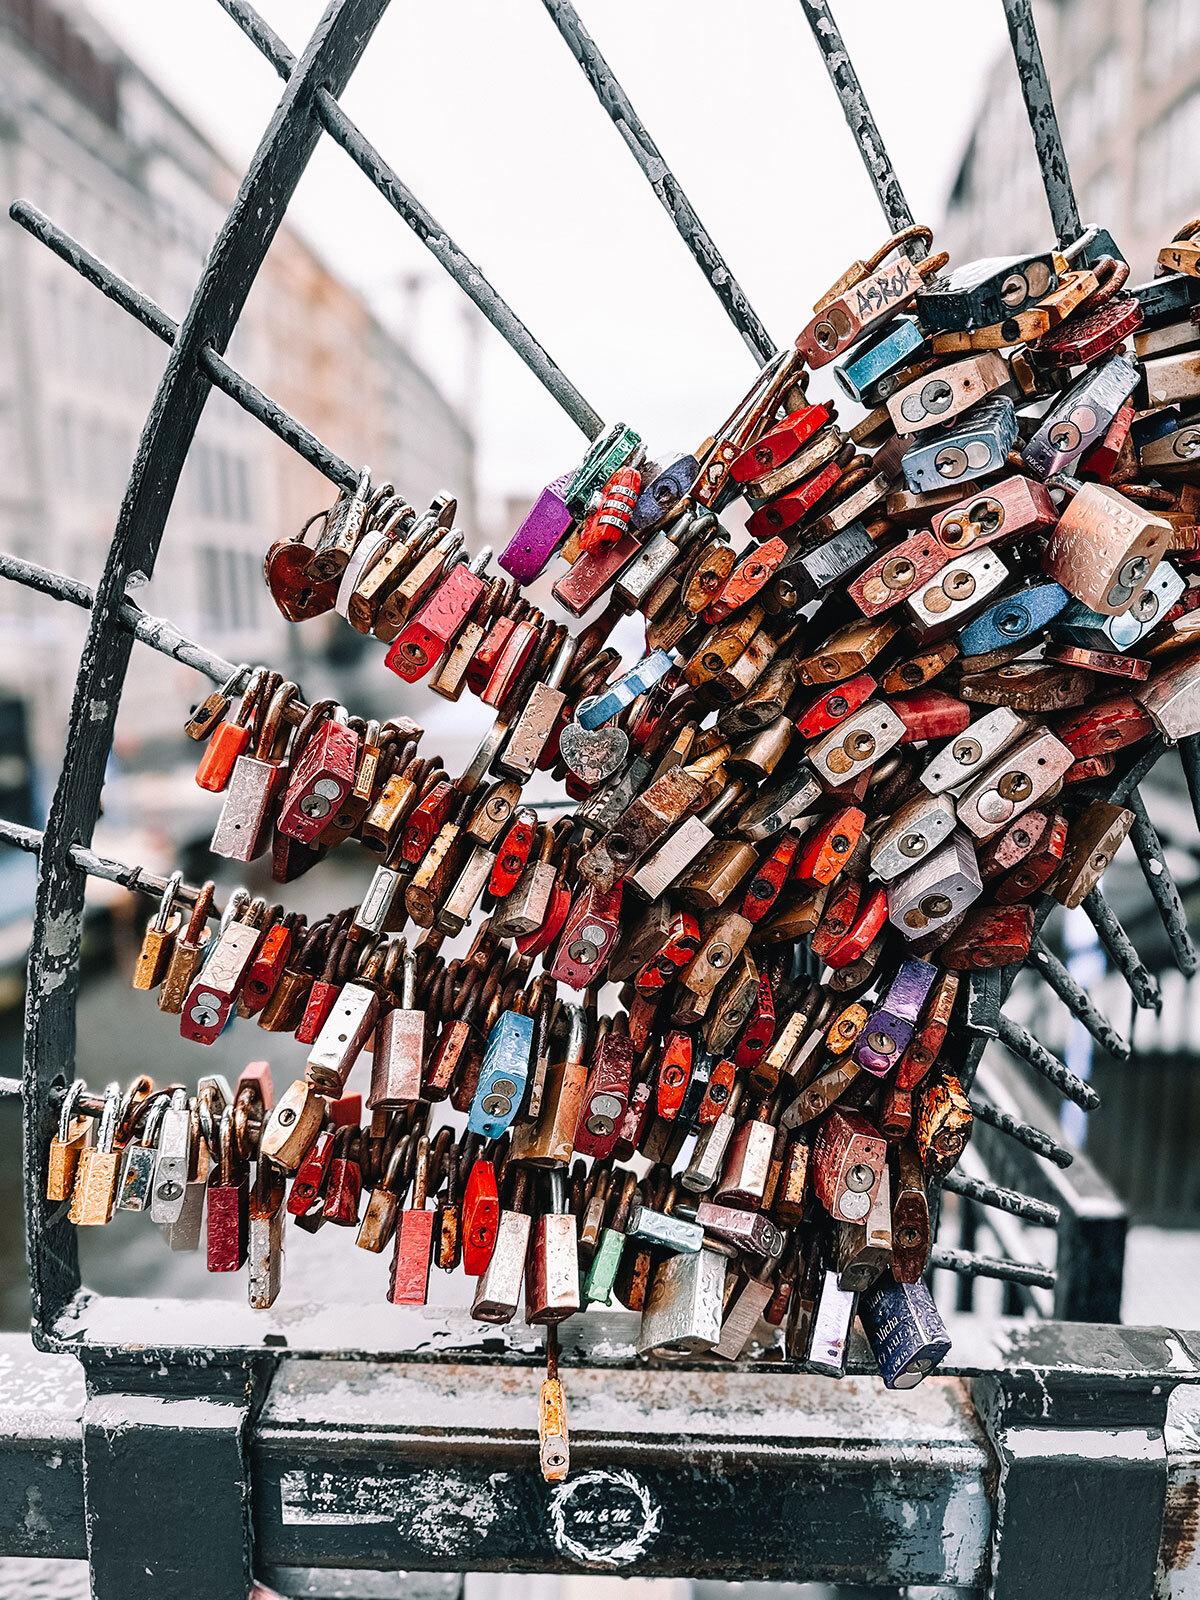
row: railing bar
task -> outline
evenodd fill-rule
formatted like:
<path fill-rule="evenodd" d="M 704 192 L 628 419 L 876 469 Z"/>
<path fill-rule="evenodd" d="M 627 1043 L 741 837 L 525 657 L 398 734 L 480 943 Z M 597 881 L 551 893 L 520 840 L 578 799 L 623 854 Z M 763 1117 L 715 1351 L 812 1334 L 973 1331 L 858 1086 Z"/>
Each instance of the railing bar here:
<path fill-rule="evenodd" d="M 225 350 L 255 279 L 321 132 L 312 104 L 320 86 L 341 90 L 370 39 L 388 0 L 329 0 L 295 71 L 289 79 L 208 254 L 145 421 L 97 590 L 71 702 L 64 762 L 48 813 L 40 859 L 25 1013 L 23 1136 L 26 1226 L 34 1325 L 48 1335 L 79 1284 L 76 1240 L 47 1238 L 48 1207 L 36 1178 L 43 1158 L 46 1114 L 53 1083 L 74 1060 L 80 947 L 85 880 L 72 861 L 72 846 L 90 843 L 97 819 L 133 638 L 121 625 L 120 615 L 133 574 L 152 574 L 188 450 L 211 389 L 197 363 L 204 345 Z"/>
<path fill-rule="evenodd" d="M 1032 132 L 1044 189 L 1059 247 L 1065 248 L 1078 240 L 1083 230 L 1030 0 L 1002 0 L 1021 90 Z"/>
<path fill-rule="evenodd" d="M 1189 933 L 1187 916 L 1175 881 L 1167 866 L 1164 850 L 1139 791 L 1135 787 L 1124 802 L 1136 817 L 1129 835 L 1148 888 L 1156 906 L 1173 953 L 1176 966 L 1185 977 L 1191 977 L 1197 971 L 1197 952 Z"/>
<path fill-rule="evenodd" d="M 895 233 L 914 225 L 914 217 L 896 173 L 841 34 L 826 0 L 799 0 L 813 35 L 889 227 Z M 905 245 L 906 252 L 915 262 L 925 254 L 916 241 Z"/>
<path fill-rule="evenodd" d="M 1034 1153 L 1064 1169 L 1073 1164 L 1073 1154 L 1043 1131 L 1022 1122 L 985 1099 L 972 1096 L 971 1104 L 974 1115 L 982 1122 L 1007 1135 Z"/>
<path fill-rule="evenodd" d="M 315 94 L 315 111 L 326 132 L 343 148 L 459 287 L 464 292 L 586 436 L 594 440 L 603 430 L 603 421 L 473 261 L 461 249 L 346 115 L 333 94 L 323 88 Z M 290 77 L 296 63 L 292 52 L 246 0 L 218 0 L 221 5 L 284 80 Z"/>
<path fill-rule="evenodd" d="M 235 665 L 187 638 L 167 619 L 147 614 L 127 598 L 117 612 L 119 623 L 139 640 L 165 655 L 201 673 L 216 684 L 228 682 L 236 670 Z M 90 610 L 94 601 L 94 593 L 88 586 L 73 578 L 36 565 L 0 551 L 0 576 L 21 583 L 53 598 Z"/>
<path fill-rule="evenodd" d="M 1120 972 L 1139 1007 L 1161 1013 L 1162 997 L 1158 979 L 1145 967 L 1128 935 L 1100 890 L 1097 886 L 1084 897 L 1082 905 L 1113 963 Z"/>
<path fill-rule="evenodd" d="M 76 844 L 68 852 L 74 864 L 87 875 L 112 882 L 131 891 L 161 900 L 170 882 L 170 877 L 140 866 L 132 866 L 101 855 L 87 847 Z M 43 831 L 0 817 L 0 843 L 6 843 L 31 854 L 39 854 L 44 838 Z M 182 882 L 175 886 L 176 899 L 188 904 L 194 903 L 200 892 L 199 887 Z M 209 911 L 209 918 L 217 918 L 223 913 L 214 900 Z"/>
<path fill-rule="evenodd" d="M 733 324 L 759 363 L 764 367 L 779 349 L 766 330 L 629 99 L 626 92 L 568 0 L 542 0 L 563 39 L 681 237 Z"/>
<path fill-rule="evenodd" d="M 178 326 L 163 310 L 62 230 L 28 201 L 18 200 L 10 205 L 9 216 L 77 272 L 164 342 L 173 346 L 178 334 Z M 283 408 L 246 379 L 206 343 L 199 352 L 197 362 L 210 381 L 339 487 L 353 488 L 359 474 Z"/>
<path fill-rule="evenodd" d="M 985 1277 L 1031 1287 L 1054 1289 L 1057 1275 L 1052 1269 L 1002 1258 L 994 1258 L 971 1252 L 935 1244 L 931 1249 L 929 1263 L 932 1268 L 944 1269 L 969 1278 Z"/>
<path fill-rule="evenodd" d="M 1039 936 L 1031 944 L 1031 969 L 1038 973 L 1066 1006 L 1074 1019 L 1081 1023 L 1098 1045 L 1117 1060 L 1128 1061 L 1132 1055 L 1132 1046 L 1101 1012 L 1059 959 Z"/>
<path fill-rule="evenodd" d="M 1092 1111 L 1100 1105 L 1100 1098 L 1094 1088 L 1075 1074 L 1024 1027 L 1001 1012 L 998 1019 L 998 1038 L 1007 1049 L 1037 1072 L 1065 1096 L 1085 1111 Z"/>
<path fill-rule="evenodd" d="M 1114 804 L 1124 804 L 1127 798 L 1144 780 L 1168 748 L 1163 738 L 1155 737 L 1147 742 L 1146 747 L 1136 754 L 1132 762 L 1119 776 L 1107 791 L 1096 790 L 1103 798 Z"/>
<path fill-rule="evenodd" d="M 1003 1211 L 1036 1225 L 1057 1228 L 1061 1215 L 1058 1207 L 988 1181 L 970 1177 L 958 1171 L 952 1171 L 943 1180 L 944 1189 L 982 1205 Z"/>

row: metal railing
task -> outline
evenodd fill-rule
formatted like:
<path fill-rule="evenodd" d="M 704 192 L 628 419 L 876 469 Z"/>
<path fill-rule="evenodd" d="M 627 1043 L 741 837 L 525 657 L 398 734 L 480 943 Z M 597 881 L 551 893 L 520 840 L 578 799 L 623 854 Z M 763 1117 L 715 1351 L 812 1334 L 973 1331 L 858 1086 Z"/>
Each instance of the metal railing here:
<path fill-rule="evenodd" d="M 628 1336 L 589 1325 L 565 1343 L 564 1362 L 617 1369 L 652 1424 L 635 1437 L 608 1423 L 583 1421 L 573 1493 L 588 1479 L 606 1517 L 624 1494 L 621 1527 L 644 1508 L 645 1525 L 623 1566 L 588 1547 L 562 1496 L 542 1485 L 502 1420 L 483 1430 L 453 1400 L 454 1374 L 480 1361 L 497 1370 L 487 1405 L 507 1395 L 500 1367 L 540 1360 L 540 1336 L 378 1308 L 317 1307 L 263 1315 L 221 1302 L 204 1308 L 94 1296 L 81 1288 L 75 1234 L 39 1187 L 47 1145 L 73 1064 L 84 885 L 89 873 L 156 895 L 162 879 L 90 849 L 131 648 L 144 642 L 220 683 L 233 666 L 134 605 L 126 591 L 153 572 L 170 507 L 204 403 L 217 387 L 340 487 L 354 483 L 354 469 L 228 363 L 224 353 L 271 240 L 322 133 L 342 147 L 588 438 L 601 432 L 600 419 L 509 306 L 349 119 L 337 101 L 388 0 L 331 0 L 303 54 L 294 56 L 244 0 L 220 2 L 285 81 L 281 96 L 179 324 L 24 200 L 13 203 L 13 219 L 170 347 L 96 590 L 5 555 L 0 574 L 91 611 L 66 734 L 70 750 L 42 833 L 4 822 L 0 836 L 40 856 L 22 1082 L 26 1224 L 36 1346 L 81 1357 L 88 1382 L 76 1467 L 42 1488 L 39 1430 L 31 1427 L 10 1509 L 36 1488 L 61 1510 L 48 1520 L 71 1553 L 89 1552 L 96 1595 L 244 1596 L 255 1537 L 269 1564 L 543 1568 L 850 1578 L 980 1584 L 990 1569 L 998 1597 L 1030 1594 L 1024 1570 L 1038 1541 L 1000 1540 L 1001 1523 L 1032 1519 L 1046 1477 L 1072 1469 L 1070 1526 L 1041 1538 L 1047 1581 L 1058 1595 L 1122 1599 L 1151 1592 L 1168 1470 L 1162 1431 L 1170 1388 L 1200 1378 L 1195 1350 L 1178 1334 L 1046 1324 L 959 1333 L 955 1372 L 920 1393 L 956 1395 L 961 1425 L 919 1470 L 911 1462 L 912 1419 L 937 1400 L 857 1395 L 841 1406 L 827 1381 L 794 1377 L 771 1352 L 734 1375 L 702 1362 L 704 1393 L 761 1409 L 761 1374 L 826 1408 L 828 1438 L 771 1433 L 778 1421 L 699 1439 L 687 1405 L 665 1409 L 674 1374 L 637 1372 Z M 1038 1262 L 940 1244 L 934 1266 L 1004 1280 L 1023 1304 L 1052 1289 L 1059 1314 L 1115 1316 L 1111 1283 L 1099 1289 L 1074 1190 L 1054 1177 L 1073 1153 L 1031 1122 L 979 1065 L 988 1042 L 999 1039 L 1050 1085 L 1083 1106 L 1091 1090 L 1000 1013 L 1016 969 L 971 975 L 961 1073 L 974 1098 L 984 1164 L 945 1185 L 1006 1250 L 1014 1222 L 1060 1226 L 1057 1274 Z M 776 348 L 629 99 L 566 0 L 543 3 L 740 335 L 762 365 Z M 1003 0 L 1059 243 L 1078 238 L 1080 224 L 1028 0 Z M 824 0 L 800 0 L 891 229 L 913 220 L 845 46 Z M 1033 969 L 1096 1039 L 1120 1055 L 1129 1049 L 1043 942 L 1052 901 L 1041 899 Z M 1133 838 L 1182 971 L 1196 963 L 1148 816 Z M 1085 908 L 1139 1005 L 1158 1004 L 1156 987 L 1102 895 Z M 1136 789 L 1165 748 L 1159 740 L 1135 757 L 1104 795 L 1140 806 Z M 203 1560 L 181 1539 L 171 1507 L 205 1507 Z M 1071 1573 L 1065 1542 L 1092 1536 L 1113 1560 Z M 936 1539 L 906 1534 L 896 1497 L 927 1508 Z M 422 1363 L 428 1426 L 405 1413 L 418 1399 L 402 1363 Z M 371 1403 L 337 1422 L 334 1392 L 365 1385 Z M 1189 740 L 1182 752 L 1194 799 L 1200 802 L 1200 746 Z M 1108 1475 L 1094 1496 L 1078 1493 L 1078 1475 L 1101 1463 Z M 816 1491 L 836 1478 L 845 1504 L 833 1513 Z M 1089 1435 L 1076 1451 L 1053 1432 L 1056 1421 Z M 39 1543 L 35 1532 L 7 1531 L 7 1549 Z M 962 1513 L 962 1537 L 942 1536 L 944 1518 Z M 75 1462 L 74 1423 L 55 1442 Z M 697 1508 L 696 1461 L 711 1516 Z M 56 1498 L 81 1491 L 86 1515 Z M 458 1506 L 452 1530 L 437 1505 Z M 1120 1261 L 1112 1229 L 1102 1249 Z"/>

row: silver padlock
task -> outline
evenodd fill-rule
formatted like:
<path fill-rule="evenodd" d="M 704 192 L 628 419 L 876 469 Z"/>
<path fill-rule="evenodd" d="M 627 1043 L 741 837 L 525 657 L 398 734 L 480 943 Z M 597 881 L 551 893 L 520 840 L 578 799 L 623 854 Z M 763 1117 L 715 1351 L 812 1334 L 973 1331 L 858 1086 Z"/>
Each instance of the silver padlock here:
<path fill-rule="evenodd" d="M 507 1324 L 514 1317 L 520 1300 L 524 1278 L 532 1221 L 531 1217 L 523 1211 L 510 1208 L 502 1211 L 497 1225 L 496 1242 L 487 1266 L 478 1280 L 471 1310 L 472 1319 L 498 1325 Z"/>
<path fill-rule="evenodd" d="M 993 758 L 1029 728 L 1027 719 L 1006 706 L 998 706 L 973 721 L 968 727 L 939 750 L 920 775 L 919 783 L 932 794 L 939 794 L 956 789 L 987 767 Z"/>
<path fill-rule="evenodd" d="M 921 939 L 954 919 L 982 894 L 982 882 L 975 853 L 966 835 L 956 831 L 942 847 L 888 887 L 888 920 L 910 940 Z"/>
<path fill-rule="evenodd" d="M 692 1253 L 672 1255 L 660 1263 L 654 1273 L 646 1295 L 636 1347 L 640 1355 L 661 1350 L 690 1353 L 709 1351 L 720 1340 L 724 1290 L 727 1262 L 725 1256 L 708 1247 Z"/>
<path fill-rule="evenodd" d="M 918 793 L 895 810 L 884 824 L 873 832 L 869 861 L 872 872 L 885 883 L 890 883 L 924 859 L 953 832 L 956 819 L 955 804 L 946 794 Z"/>

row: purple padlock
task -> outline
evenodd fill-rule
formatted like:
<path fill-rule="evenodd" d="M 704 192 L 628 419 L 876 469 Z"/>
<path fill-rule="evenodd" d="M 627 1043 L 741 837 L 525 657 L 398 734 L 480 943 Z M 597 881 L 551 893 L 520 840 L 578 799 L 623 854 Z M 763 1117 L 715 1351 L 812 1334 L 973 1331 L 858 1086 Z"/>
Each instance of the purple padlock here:
<path fill-rule="evenodd" d="M 937 967 L 919 959 L 910 959 L 903 962 L 890 987 L 864 1025 L 854 1052 L 854 1060 L 864 1071 L 881 1078 L 892 1069 L 911 1040 L 922 1007 L 938 975 Z"/>
<path fill-rule="evenodd" d="M 498 564 L 522 585 L 530 582 L 540 574 L 570 529 L 573 519 L 565 501 L 564 495 L 573 475 L 567 472 L 544 489 L 498 559 Z"/>

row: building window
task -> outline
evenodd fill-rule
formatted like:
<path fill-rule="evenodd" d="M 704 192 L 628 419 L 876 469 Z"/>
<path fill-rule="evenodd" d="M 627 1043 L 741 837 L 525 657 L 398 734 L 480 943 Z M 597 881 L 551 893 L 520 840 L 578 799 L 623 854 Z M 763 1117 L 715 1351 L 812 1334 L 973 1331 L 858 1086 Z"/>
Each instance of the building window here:
<path fill-rule="evenodd" d="M 221 552 L 211 545 L 202 545 L 197 547 L 200 610 L 205 629 L 212 631 L 223 631 L 228 624 L 229 616 L 223 600 L 222 585 Z"/>

